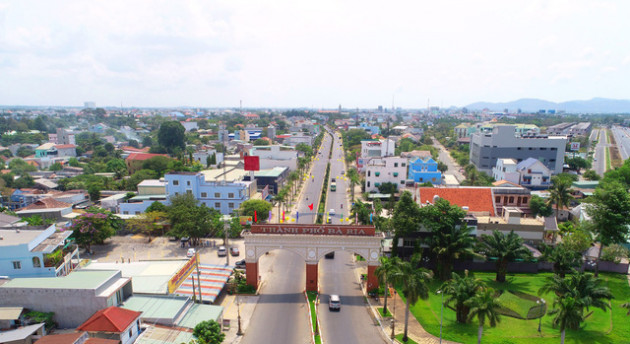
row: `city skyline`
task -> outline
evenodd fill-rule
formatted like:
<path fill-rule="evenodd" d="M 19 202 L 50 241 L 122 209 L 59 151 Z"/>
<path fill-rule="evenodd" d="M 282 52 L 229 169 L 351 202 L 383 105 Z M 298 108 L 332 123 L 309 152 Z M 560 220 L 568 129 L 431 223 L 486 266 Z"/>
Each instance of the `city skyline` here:
<path fill-rule="evenodd" d="M 558 102 L 599 97 L 623 99 L 626 81 L 630 75 L 630 52 L 623 43 L 630 25 L 623 18 L 630 5 L 620 1 L 557 1 L 511 2 L 487 1 L 476 3 L 449 1 L 428 4 L 412 2 L 388 4 L 361 1 L 302 3 L 275 1 L 271 3 L 214 1 L 208 3 L 194 2 L 104 2 L 100 3 L 72 1 L 31 3 L 0 1 L 0 105 L 25 105 L 80 106 L 86 101 L 94 101 L 99 106 L 152 107 L 237 107 L 242 99 L 244 108 L 267 107 L 356 108 L 395 107 L 410 108 L 464 106 L 477 101 L 502 102 L 523 98 L 537 98 Z"/>

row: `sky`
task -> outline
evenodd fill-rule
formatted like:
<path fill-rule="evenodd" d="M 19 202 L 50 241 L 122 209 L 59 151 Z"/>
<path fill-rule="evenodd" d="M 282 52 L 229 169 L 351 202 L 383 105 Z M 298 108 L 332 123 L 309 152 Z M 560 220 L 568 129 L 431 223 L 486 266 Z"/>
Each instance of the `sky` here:
<path fill-rule="evenodd" d="M 82 106 L 85 101 L 93 101 L 99 106 L 148 107 L 238 107 L 241 100 L 244 107 L 374 108 L 378 106 L 412 108 L 462 106 L 478 101 L 507 101 L 523 98 L 540 98 L 556 102 L 597 97 L 626 99 L 630 74 L 630 1 L 583 0 L 435 1 L 307 0 L 145 1 L 59 1 L 0 0 L 0 105 L 37 105 Z"/>

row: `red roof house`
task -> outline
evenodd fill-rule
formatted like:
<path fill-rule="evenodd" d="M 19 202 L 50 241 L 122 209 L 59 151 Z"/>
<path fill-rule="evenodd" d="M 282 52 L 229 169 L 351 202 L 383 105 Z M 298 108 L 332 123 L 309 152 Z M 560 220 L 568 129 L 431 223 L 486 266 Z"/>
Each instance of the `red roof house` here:
<path fill-rule="evenodd" d="M 433 205 L 435 196 L 447 200 L 452 204 L 462 207 L 468 207 L 468 212 L 475 213 L 486 213 L 490 216 L 495 216 L 495 212 L 491 188 L 487 187 L 470 187 L 442 188 L 419 187 L 418 189 L 419 197 L 418 202 L 423 205 L 428 203 Z"/>
<path fill-rule="evenodd" d="M 91 337 L 120 340 L 124 344 L 133 343 L 139 334 L 140 326 L 140 314 L 142 313 L 113 306 L 109 307 L 98 311 L 76 329 L 79 331 L 87 331 Z"/>

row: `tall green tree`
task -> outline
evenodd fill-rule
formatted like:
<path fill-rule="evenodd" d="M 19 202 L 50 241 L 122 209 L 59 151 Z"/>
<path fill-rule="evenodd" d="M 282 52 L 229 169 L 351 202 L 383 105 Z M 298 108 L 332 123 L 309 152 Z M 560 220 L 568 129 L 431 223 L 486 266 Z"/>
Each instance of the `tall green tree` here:
<path fill-rule="evenodd" d="M 554 309 L 549 312 L 550 315 L 555 315 L 555 316 L 552 322 L 553 326 L 558 326 L 561 332 L 561 344 L 565 343 L 566 328 L 577 329 L 579 326 L 585 319 L 582 309 L 577 301 L 571 295 L 566 297 L 558 298 L 554 299 Z"/>
<path fill-rule="evenodd" d="M 447 200 L 439 199 L 432 205 L 428 205 L 419 209 L 419 216 L 413 219 L 416 223 L 418 218 L 422 224 L 431 231 L 431 235 L 425 240 L 437 260 L 437 274 L 439 278 L 444 281 L 450 279 L 453 264 L 456 259 L 468 255 L 475 256 L 474 247 L 475 239 L 472 233 L 472 229 L 468 227 L 464 221 L 465 213 L 461 208 L 455 205 L 451 205 Z"/>
<path fill-rule="evenodd" d="M 572 180 L 563 176 L 556 176 L 552 178 L 552 184 L 549 190 L 550 194 L 548 200 L 550 205 L 555 203 L 556 211 L 556 219 L 560 218 L 559 217 L 561 207 L 568 207 L 573 197 L 571 194 L 571 190 Z"/>
<path fill-rule="evenodd" d="M 170 153 L 174 153 L 178 147 L 182 151 L 185 147 L 185 129 L 182 124 L 177 121 L 168 121 L 163 123 L 162 123 L 158 132 L 158 143 L 166 149 Z"/>
<path fill-rule="evenodd" d="M 574 269 L 581 267 L 582 263 L 582 255 L 581 251 L 573 249 L 564 242 L 563 242 L 555 246 L 546 246 L 544 249 L 542 258 L 546 261 L 553 263 L 553 269 L 554 273 L 563 278 Z"/>
<path fill-rule="evenodd" d="M 480 291 L 473 297 L 466 302 L 467 306 L 470 307 L 469 320 L 471 320 L 476 316 L 478 320 L 478 338 L 477 343 L 480 344 L 483 332 L 483 328 L 487 319 L 491 327 L 495 327 L 498 322 L 500 322 L 500 317 L 497 311 L 501 307 L 495 292 L 492 288 L 487 288 Z"/>
<path fill-rule="evenodd" d="M 258 222 L 266 222 L 268 215 L 269 211 L 272 209 L 272 205 L 268 202 L 263 200 L 248 200 L 241 203 L 239 210 L 239 214 L 243 216 L 250 216 L 254 219 L 254 211 L 257 215 Z"/>
<path fill-rule="evenodd" d="M 546 202 L 543 198 L 537 195 L 532 195 L 529 203 L 529 207 L 531 211 L 532 216 L 537 216 L 539 215 L 543 217 L 547 217 L 552 215 L 553 211 L 550 204 Z"/>
<path fill-rule="evenodd" d="M 418 220 L 421 214 L 418 204 L 414 202 L 411 193 L 405 190 L 401 195 L 399 201 L 395 205 L 391 220 L 391 225 L 394 230 L 393 253 L 397 255 L 398 249 L 397 244 L 399 238 L 403 238 L 408 236 L 412 233 L 419 231 L 421 228 L 421 224 Z"/>
<path fill-rule="evenodd" d="M 420 256 L 416 254 L 411 259 L 411 261 L 398 263 L 398 268 L 394 274 L 392 280 L 395 285 L 400 285 L 402 294 L 405 298 L 406 303 L 405 312 L 405 322 L 403 338 L 405 342 L 408 340 L 408 325 L 410 306 L 414 304 L 420 299 L 427 299 L 428 297 L 429 289 L 428 284 L 432 277 L 431 273 L 426 269 L 418 267 L 420 262 Z"/>
<path fill-rule="evenodd" d="M 597 262 L 595 275 L 597 276 L 599 271 L 599 263 L 604 247 L 616 243 L 625 243 L 628 232 L 628 225 L 630 225 L 630 196 L 624 186 L 617 182 L 610 182 L 602 185 L 596 189 L 593 196 L 588 199 L 589 205 L 585 208 L 591 218 L 596 236 L 596 240 L 600 242 L 600 247 Z"/>
<path fill-rule="evenodd" d="M 468 322 L 468 317 L 470 308 L 465 302 L 473 297 L 486 285 L 479 279 L 469 276 L 468 271 L 465 271 L 464 277 L 454 272 L 452 274 L 452 279 L 444 283 L 440 289 L 447 296 L 446 303 L 448 305 L 455 303 L 456 318 L 457 322 L 462 323 Z"/>
<path fill-rule="evenodd" d="M 379 283 L 385 287 L 384 299 L 383 308 L 383 314 L 387 314 L 387 308 L 388 292 L 387 290 L 399 268 L 401 262 L 398 257 L 386 258 L 388 257 L 380 257 L 380 264 L 375 270 L 375 274 L 379 281 Z"/>
<path fill-rule="evenodd" d="M 353 203 L 355 199 L 355 194 L 354 189 L 355 191 L 355 186 L 359 184 L 360 182 L 360 176 L 356 168 L 349 168 L 346 173 L 346 177 L 347 177 L 350 183 L 351 193 L 351 199 Z"/>
<path fill-rule="evenodd" d="M 120 179 L 121 178 L 125 175 L 127 174 L 127 167 L 124 160 L 115 158 L 110 160 L 106 163 L 108 173 L 109 172 L 114 172 L 115 174 L 116 179 Z"/>
<path fill-rule="evenodd" d="M 192 194 L 185 194 L 174 196 L 170 198 L 171 203 L 167 210 L 168 217 L 171 224 L 171 228 L 169 234 L 179 238 L 184 237 L 189 237 L 194 244 L 198 244 L 200 238 L 216 233 L 222 226 L 220 219 L 221 215 L 217 210 L 206 207 L 204 204 L 199 205 L 197 201 Z"/>
<path fill-rule="evenodd" d="M 213 320 L 207 320 L 199 323 L 195 326 L 193 330 L 193 334 L 197 340 L 198 344 L 218 344 L 222 343 L 225 338 L 225 335 L 222 330 L 220 324 Z"/>
<path fill-rule="evenodd" d="M 481 253 L 485 254 L 486 258 L 496 259 L 496 281 L 501 283 L 506 281 L 507 267 L 508 263 L 519 259 L 523 260 L 531 257 L 531 253 L 527 248 L 523 246 L 523 241 L 513 230 L 506 235 L 503 234 L 497 230 L 494 230 L 492 235 L 483 234 L 479 246 Z"/>

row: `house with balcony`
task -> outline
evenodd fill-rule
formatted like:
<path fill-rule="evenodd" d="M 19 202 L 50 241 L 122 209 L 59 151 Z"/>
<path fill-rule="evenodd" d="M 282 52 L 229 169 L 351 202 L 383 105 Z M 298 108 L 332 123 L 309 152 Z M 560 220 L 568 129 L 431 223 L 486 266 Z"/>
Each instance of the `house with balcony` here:
<path fill-rule="evenodd" d="M 429 182 L 434 185 L 438 185 L 442 184 L 442 173 L 437 169 L 438 163 L 430 157 L 424 159 L 416 158 L 410 161 L 409 164 L 408 178 L 416 183 L 424 183 Z"/>
<path fill-rule="evenodd" d="M 2 206 L 6 207 L 13 211 L 18 209 L 23 208 L 33 203 L 39 199 L 43 196 L 39 190 L 29 189 L 15 189 L 10 195 L 6 196 L 2 196 Z"/>
<path fill-rule="evenodd" d="M 365 192 L 378 192 L 378 187 L 384 183 L 393 183 L 399 188 L 406 184 L 407 176 L 407 159 L 398 157 L 384 157 L 370 160 L 365 167 Z"/>
<path fill-rule="evenodd" d="M 24 223 L 17 223 L 8 227 L 0 227 L 0 275 L 12 278 L 21 277 L 49 277 L 64 276 L 71 272 L 80 260 L 78 248 L 68 237 L 72 234 L 71 230 L 58 231 L 54 224 L 47 227 L 43 226 L 28 226 Z"/>
<path fill-rule="evenodd" d="M 380 140 L 367 140 L 361 141 L 361 150 L 356 162 L 357 168 L 360 172 L 364 172 L 364 167 L 371 159 L 387 157 L 394 156 L 395 152 L 395 141 L 390 139 L 382 139 Z"/>
<path fill-rule="evenodd" d="M 533 189 L 547 189 L 551 184 L 551 179 L 552 171 L 544 164 L 538 160 L 533 158 L 529 158 L 517 164 L 516 170 L 519 174 L 520 185 Z"/>

